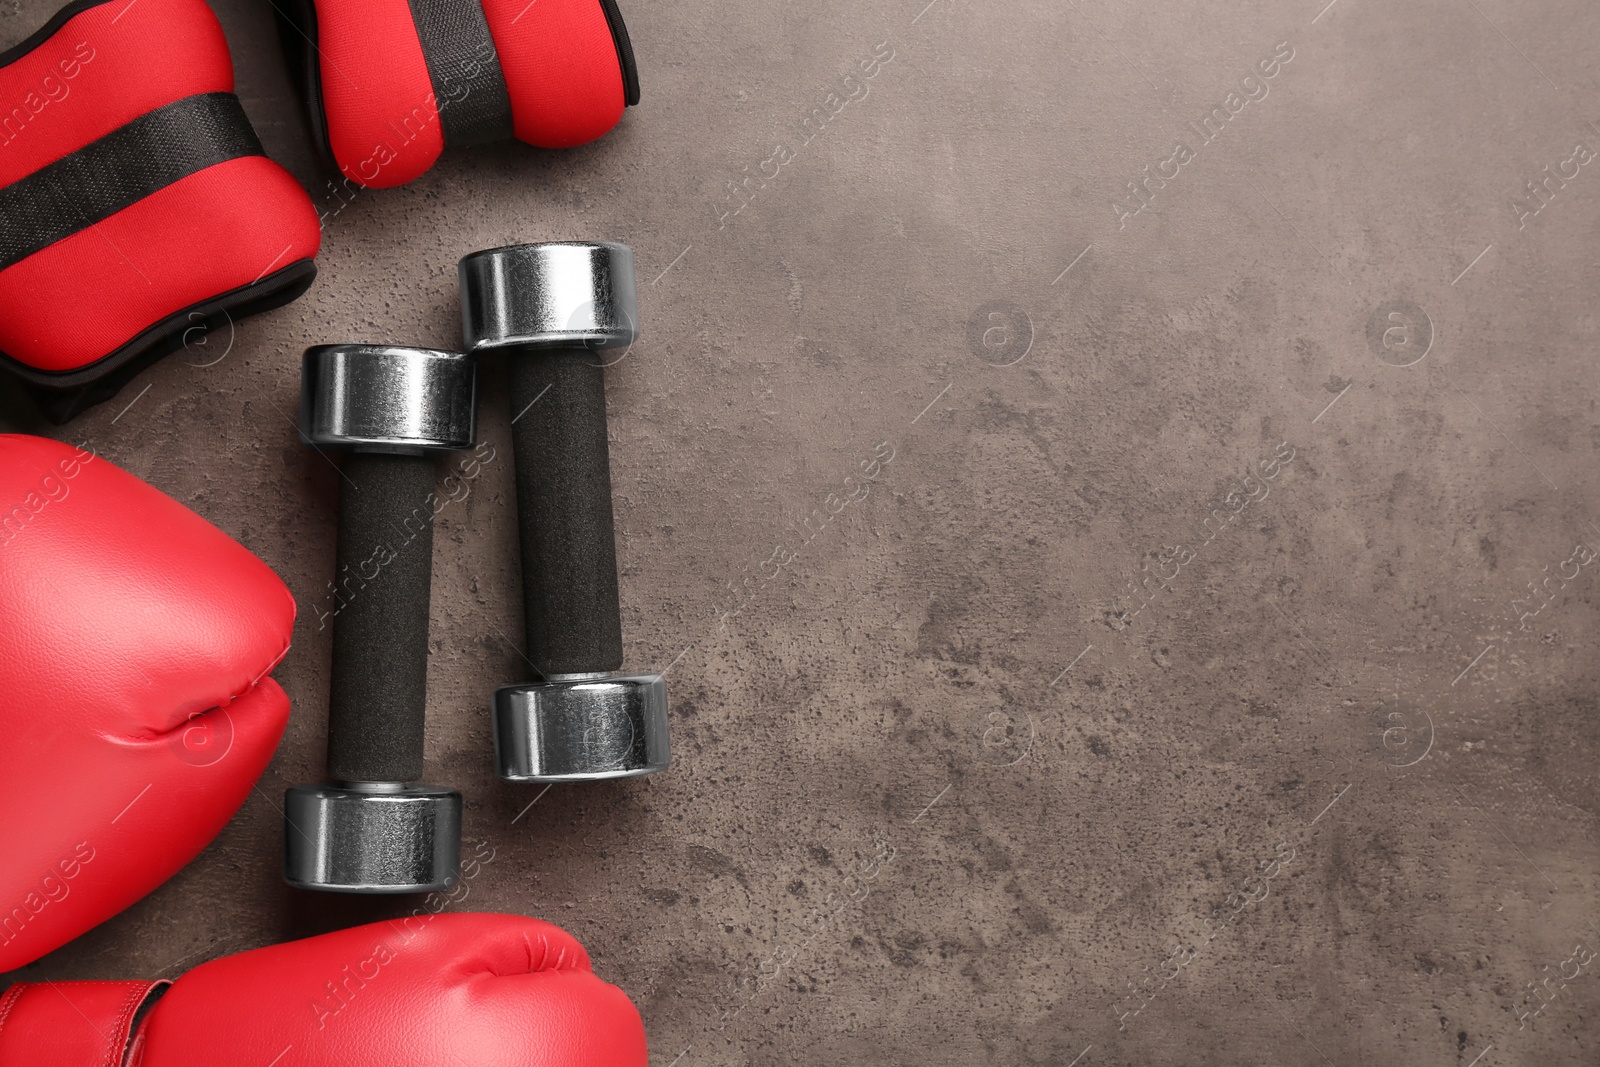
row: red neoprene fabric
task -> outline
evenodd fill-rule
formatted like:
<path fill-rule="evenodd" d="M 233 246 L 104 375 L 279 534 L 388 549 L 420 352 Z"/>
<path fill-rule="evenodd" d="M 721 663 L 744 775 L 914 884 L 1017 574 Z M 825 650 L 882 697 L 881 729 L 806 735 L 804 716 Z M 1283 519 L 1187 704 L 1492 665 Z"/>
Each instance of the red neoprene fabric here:
<path fill-rule="evenodd" d="M 566 148 L 597 139 L 617 124 L 624 110 L 624 93 L 620 63 L 605 15 L 597 0 L 484 0 L 483 8 L 498 51 L 511 99 L 517 139 L 540 147 Z"/>
<path fill-rule="evenodd" d="M 35 49 L 0 70 L 0 99 L 16 102 L 53 75 L 70 89 L 65 98 L 49 104 L 0 150 L 0 185 L 11 183 L 156 108 L 187 96 L 211 91 L 234 91 L 232 66 L 220 26 L 210 10 L 201 0 L 141 0 L 125 10 L 119 3 L 104 3 L 74 16 Z M 77 77 L 62 79 L 59 64 L 76 58 L 75 49 L 83 43 L 94 56 L 79 66 Z"/>
<path fill-rule="evenodd" d="M 230 956 L 203 965 L 181 977 L 149 1011 L 133 1037 L 128 1067 L 648 1067 L 647 1046 L 639 1014 L 623 991 L 595 976 L 581 944 L 556 926 L 522 916 L 470 913 L 431 914 L 419 908 L 411 916 Z M 0 1020 L 0 1067 L 115 1067 L 122 1061 L 52 1058 L 48 1052 L 61 1045 L 52 1028 L 71 1031 L 65 1039 L 91 1047 L 109 1011 L 93 1003 L 81 1018 L 58 1009 L 29 1019 Z M 53 995 L 48 986 L 21 986 L 23 1003 Z M 84 983 L 62 983 L 65 997 L 93 994 Z"/>
<path fill-rule="evenodd" d="M 322 101 L 330 147 L 343 174 L 364 185 L 386 189 L 409 182 L 430 168 L 445 147 L 437 102 L 407 0 L 318 0 L 316 7 Z M 540 147 L 559 148 L 583 144 L 604 134 L 620 120 L 625 105 L 621 66 L 605 14 L 598 0 L 486 0 L 483 6 L 510 95 L 516 138 Z"/>
<path fill-rule="evenodd" d="M 288 698 L 267 675 L 289 647 L 296 607 L 284 584 L 247 550 L 185 507 L 103 459 L 44 438 L 0 434 L 0 713 L 0 811 L 12 813 L 0 823 L 0 973 L 28 963 L 128 906 L 162 883 L 212 840 L 248 795 L 275 750 L 288 719 Z"/>
<path fill-rule="evenodd" d="M 245 157 L 199 171 L 134 204 L 96 226 L 51 245 L 0 274 L 0 349 L 40 369 L 61 370 L 90 364 L 148 325 L 215 295 L 251 283 L 284 266 L 316 254 L 320 231 L 315 215 L 297 210 L 307 196 L 291 175 L 265 157 Z M 62 330 L 62 305 L 73 306 L 72 330 Z M 277 213 L 278 225 L 263 225 L 262 212 Z"/>
<path fill-rule="evenodd" d="M 82 367 L 110 353 L 152 325 L 200 301 L 252 283 L 275 270 L 317 254 L 321 228 L 308 196 L 282 168 L 260 156 L 230 161 L 194 174 L 92 227 L 44 249 L 0 273 L 0 350 L 28 366 L 54 372 Z M 232 64 L 219 24 L 203 0 L 142 0 L 101 4 L 74 16 L 33 50 L 0 70 L 0 101 L 49 100 L 3 133 L 12 138 L 0 147 L 0 185 L 8 185 L 154 109 L 195 94 L 233 90 Z M 63 63 L 77 72 L 65 77 Z M 48 85 L 59 99 L 44 96 Z"/>
<path fill-rule="evenodd" d="M 355 182 L 384 189 L 406 183 L 431 167 L 443 149 L 443 137 L 432 86 L 407 0 L 321 0 L 316 6 L 321 88 L 331 151 L 342 172 Z"/>

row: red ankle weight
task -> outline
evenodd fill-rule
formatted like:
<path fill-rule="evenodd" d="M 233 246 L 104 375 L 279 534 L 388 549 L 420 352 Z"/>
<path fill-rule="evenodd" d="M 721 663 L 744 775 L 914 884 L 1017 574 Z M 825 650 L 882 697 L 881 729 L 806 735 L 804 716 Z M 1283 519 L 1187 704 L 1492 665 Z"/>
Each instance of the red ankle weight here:
<path fill-rule="evenodd" d="M 220 25 L 202 0 L 80 0 L 59 11 L 38 33 L 0 56 L 0 363 L 31 386 L 48 414 L 58 422 L 115 394 L 137 372 L 179 347 L 190 330 L 288 303 L 311 284 L 320 237 L 318 218 L 305 191 L 284 169 L 267 159 L 234 94 L 231 61 Z"/>
<path fill-rule="evenodd" d="M 365 187 L 386 188 L 404 184 L 428 171 L 445 147 L 517 139 L 542 148 L 565 148 L 594 140 L 611 129 L 638 98 L 637 73 L 627 31 L 614 0 L 294 0 L 282 27 L 283 42 L 309 104 L 312 124 L 328 154 L 346 178 Z"/>

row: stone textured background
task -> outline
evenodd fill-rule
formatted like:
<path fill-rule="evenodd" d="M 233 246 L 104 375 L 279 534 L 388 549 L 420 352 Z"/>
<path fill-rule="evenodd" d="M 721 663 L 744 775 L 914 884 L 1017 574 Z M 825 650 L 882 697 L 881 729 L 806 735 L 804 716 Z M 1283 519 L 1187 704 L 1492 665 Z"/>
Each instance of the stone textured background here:
<path fill-rule="evenodd" d="M 458 344 L 454 261 L 468 250 L 519 240 L 615 238 L 637 249 L 646 337 L 608 375 L 628 664 L 670 672 L 676 761 L 670 773 L 636 783 L 525 790 L 494 779 L 486 707 L 493 686 L 519 677 L 520 631 L 503 367 L 489 364 L 481 435 L 501 456 L 439 517 L 427 779 L 466 792 L 468 844 L 494 850 L 459 907 L 537 914 L 574 931 L 644 1012 L 656 1067 L 738 1064 L 1595 1064 L 1600 977 L 1575 945 L 1600 947 L 1596 686 L 1596 527 L 1600 168 L 1569 163 L 1577 143 L 1600 147 L 1599 7 L 1574 0 L 1167 2 L 904 0 L 624 4 L 640 58 L 645 100 L 602 142 L 558 154 L 516 146 L 457 152 L 412 186 L 339 199 L 315 156 L 263 2 L 223 0 L 241 95 L 269 150 L 306 182 L 326 217 L 320 280 L 299 303 L 208 337 L 66 429 L 238 536 L 285 577 L 302 605 L 295 647 L 279 672 L 296 714 L 261 788 L 204 855 L 142 903 L 22 973 L 38 979 L 171 975 L 218 955 L 409 911 L 422 902 L 302 896 L 279 881 L 280 791 L 321 774 L 329 643 L 315 612 L 331 569 L 336 473 L 295 439 L 298 352 L 319 341 Z M 1293 56 L 1208 144 L 1191 128 L 1276 50 Z M 5 44 L 26 36 L 56 5 L 22 0 L 0 13 Z M 1137 200 L 1128 183 L 1171 168 L 1176 141 L 1194 156 Z M 807 144 L 801 120 L 852 96 Z"/>

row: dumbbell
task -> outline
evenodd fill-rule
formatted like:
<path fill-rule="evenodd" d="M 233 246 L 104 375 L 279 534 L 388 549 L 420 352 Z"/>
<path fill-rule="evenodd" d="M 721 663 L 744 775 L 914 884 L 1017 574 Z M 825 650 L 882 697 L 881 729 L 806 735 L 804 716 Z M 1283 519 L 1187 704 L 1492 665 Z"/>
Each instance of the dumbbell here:
<path fill-rule="evenodd" d="M 291 788 L 285 796 L 285 879 L 299 888 L 356 893 L 408 893 L 446 889 L 458 879 L 462 795 L 453 789 L 411 784 L 422 777 L 423 761 L 436 454 L 472 447 L 475 434 L 476 364 L 463 354 L 392 346 L 349 344 L 312 347 L 302 362 L 301 434 L 312 447 L 341 450 L 340 489 L 327 758 L 328 782 Z"/>
<path fill-rule="evenodd" d="M 621 622 L 614 535 L 602 351 L 630 346 L 637 337 L 637 310 L 632 251 L 613 243 L 548 243 L 516 245 L 471 253 L 458 263 L 465 350 L 474 356 L 500 351 L 507 356 L 528 659 L 540 677 L 531 683 L 504 686 L 495 692 L 493 711 L 497 770 L 502 779 L 517 782 L 602 780 L 646 775 L 665 769 L 669 761 L 666 685 L 660 675 L 622 673 Z"/>

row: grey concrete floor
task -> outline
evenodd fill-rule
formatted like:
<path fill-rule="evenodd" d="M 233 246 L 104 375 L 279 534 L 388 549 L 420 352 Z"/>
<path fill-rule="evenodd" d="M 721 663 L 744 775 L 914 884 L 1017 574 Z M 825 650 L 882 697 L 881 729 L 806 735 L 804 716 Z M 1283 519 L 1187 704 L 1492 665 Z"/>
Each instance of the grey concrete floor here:
<path fill-rule="evenodd" d="M 321 775 L 329 643 L 314 610 L 331 570 L 335 471 L 296 443 L 297 354 L 310 343 L 357 340 L 457 344 L 455 259 L 495 243 L 571 238 L 623 239 L 638 251 L 646 338 L 608 376 L 628 664 L 669 672 L 677 759 L 670 773 L 630 784 L 523 790 L 493 777 L 486 705 L 493 686 L 519 676 L 519 610 L 503 368 L 490 363 L 481 434 L 501 455 L 438 521 L 427 778 L 466 792 L 468 844 L 494 850 L 459 907 L 536 914 L 571 929 L 644 1012 L 656 1067 L 746 1064 L 1592 1064 L 1600 1060 L 1600 865 L 1596 629 L 1600 168 L 1583 162 L 1600 146 L 1600 7 L 1575 0 L 1319 0 L 1171 3 L 920 0 L 624 4 L 640 57 L 645 100 L 602 142 L 560 154 L 512 146 L 456 153 L 412 186 L 339 200 L 315 158 L 263 2 L 224 0 L 242 98 L 271 153 L 297 172 L 327 214 L 320 278 L 308 296 L 148 372 L 133 389 L 65 430 L 220 524 L 283 574 L 302 605 L 294 649 L 278 673 L 296 713 L 260 791 L 197 861 L 140 904 L 22 973 L 60 979 L 174 974 L 206 958 L 411 910 L 417 901 L 310 898 L 279 882 L 281 789 Z M 55 5 L 23 0 L 0 17 L 7 44 L 29 33 Z"/>

